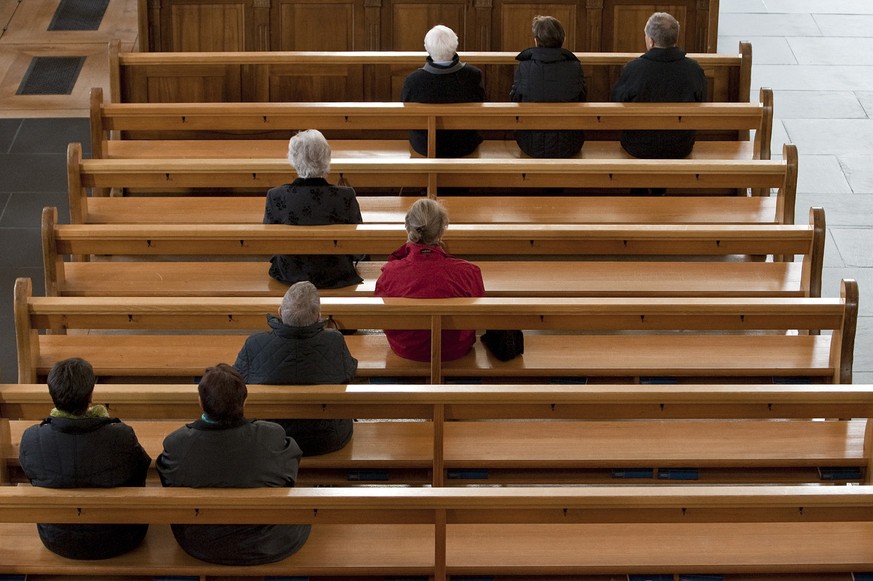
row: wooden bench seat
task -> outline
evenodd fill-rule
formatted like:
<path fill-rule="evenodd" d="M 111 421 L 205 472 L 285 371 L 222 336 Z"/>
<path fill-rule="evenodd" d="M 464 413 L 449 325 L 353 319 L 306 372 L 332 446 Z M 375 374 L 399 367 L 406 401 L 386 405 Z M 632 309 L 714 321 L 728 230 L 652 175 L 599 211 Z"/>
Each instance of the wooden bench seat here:
<path fill-rule="evenodd" d="M 482 271 L 487 296 L 819 296 L 825 232 L 823 209 L 811 209 L 809 226 L 778 225 L 722 226 L 577 225 L 545 224 L 529 225 L 453 224 L 443 238 L 452 254 L 474 256 Z M 119 225 L 57 224 L 57 209 L 44 208 L 42 223 L 45 277 L 48 296 L 101 296 L 282 296 L 288 286 L 269 278 L 265 253 L 274 252 L 367 254 L 386 255 L 405 241 L 405 230 L 398 224 L 341 225 L 291 228 L 277 225 Z M 362 262 L 357 265 L 364 282 L 356 286 L 322 291 L 323 296 L 372 296 L 382 262 Z M 724 262 L 733 255 L 801 257 L 799 262 Z M 101 255 L 104 261 L 66 262 L 63 255 Z M 560 256 L 569 261 L 547 260 Z M 499 260 L 483 260 L 491 254 Z M 520 263 L 510 259 L 528 258 Z"/>
<path fill-rule="evenodd" d="M 850 383 L 857 309 L 857 283 L 845 280 L 840 299 L 798 298 L 523 298 L 425 299 L 327 297 L 322 300 L 322 314 L 341 328 L 430 330 L 434 349 L 431 363 L 408 361 L 392 354 L 382 334 L 361 334 L 346 338 L 351 352 L 359 361 L 359 376 L 419 376 L 440 384 L 442 376 L 513 377 L 589 376 L 612 377 L 669 376 L 726 378 L 771 376 L 810 377 L 819 382 Z M 278 297 L 33 297 L 30 279 L 17 279 L 15 289 L 15 314 L 20 382 L 32 383 L 57 360 L 76 355 L 91 361 L 99 375 L 158 376 L 195 376 L 218 361 L 233 361 L 248 333 L 267 329 L 265 314 L 277 311 Z M 467 356 L 454 361 L 441 362 L 440 329 L 521 329 L 548 333 L 527 333 L 524 355 L 508 362 L 498 362 L 478 342 Z M 68 334 L 38 334 L 43 330 L 62 331 Z M 829 329 L 832 334 L 804 334 Z M 784 330 L 800 330 L 800 334 L 783 334 Z"/>
<path fill-rule="evenodd" d="M 619 129 L 697 130 L 701 159 L 717 154 L 722 159 L 769 159 L 772 130 L 773 98 L 771 89 L 760 89 L 760 103 L 487 103 L 433 104 L 388 102 L 376 103 L 196 103 L 164 104 L 104 103 L 102 88 L 92 88 L 90 102 L 91 143 L 94 158 L 287 158 L 287 137 L 301 129 L 316 128 L 327 134 L 335 157 L 385 156 L 388 152 L 408 156 L 411 151 L 402 131 L 399 140 L 388 137 L 386 131 L 417 130 L 428 131 L 428 157 L 435 157 L 436 131 L 444 129 L 475 129 L 498 134 L 497 140 L 480 147 L 475 157 L 523 157 L 514 140 L 512 131 L 530 129 L 584 129 L 586 142 L 581 158 L 629 158 L 617 141 Z M 256 143 L 262 139 L 269 140 L 270 148 Z M 342 139 L 350 133 L 357 139 Z M 750 130 L 755 138 L 749 141 Z"/>
<path fill-rule="evenodd" d="M 782 161 L 757 160 L 737 161 L 713 160 L 610 160 L 476 159 L 346 158 L 333 160 L 330 182 L 344 180 L 356 187 L 372 187 L 400 192 L 409 187 L 418 192 L 425 189 L 430 197 L 437 197 L 438 188 L 485 188 L 493 191 L 522 193 L 531 188 L 577 188 L 581 185 L 604 194 L 592 197 L 587 210 L 606 200 L 606 210 L 581 222 L 630 222 L 630 217 L 614 214 L 617 208 L 631 206 L 634 214 L 644 213 L 644 208 L 655 208 L 662 217 L 667 214 L 686 216 L 681 222 L 700 222 L 691 211 L 700 204 L 706 208 L 708 201 L 696 201 L 698 196 L 729 191 L 778 192 L 774 199 L 764 195 L 751 202 L 744 196 L 731 196 L 729 201 L 712 202 L 721 208 L 737 206 L 741 213 L 765 214 L 765 222 L 791 224 L 794 220 L 797 167 L 796 147 L 788 143 L 784 148 Z M 290 181 L 291 173 L 287 161 L 276 159 L 104 159 L 82 160 L 80 144 L 71 144 L 68 150 L 68 185 L 72 223 L 92 222 L 92 213 L 100 213 L 107 220 L 125 223 L 133 212 L 124 210 L 126 201 L 87 195 L 89 191 L 135 188 L 140 193 L 165 193 L 158 204 L 168 215 L 177 214 L 166 201 L 197 193 L 196 213 L 182 221 L 189 223 L 212 221 L 207 210 L 214 198 L 241 189 L 263 195 L 268 188 Z M 662 187 L 683 195 L 662 197 L 635 207 L 636 197 L 616 206 L 608 201 L 612 195 L 625 196 L 629 188 Z M 527 207 L 540 205 L 535 196 L 526 196 L 508 207 L 524 216 Z M 562 205 L 578 211 L 577 198 L 569 196 Z M 481 197 L 482 203 L 494 208 L 502 198 Z M 732 221 L 729 211 L 724 219 L 716 218 L 716 222 Z M 115 215 L 111 216 L 106 204 L 111 204 Z M 360 196 L 366 207 L 367 197 Z"/>
<path fill-rule="evenodd" d="M 0 488 L 0 555 L 4 570 L 17 573 L 147 575 L 289 575 L 320 576 L 425 575 L 444 581 L 451 575 L 527 575 L 538 576 L 601 574 L 806 574 L 865 571 L 873 565 L 873 494 L 868 487 L 702 487 L 688 488 L 598 487 L 433 489 L 175 489 L 55 490 L 30 487 Z M 214 566 L 194 560 L 177 548 L 165 525 L 171 523 L 312 523 L 310 539 L 298 553 L 276 564 L 247 567 Z M 41 548 L 32 523 L 29 534 L 20 524 L 41 521 L 65 523 L 101 522 L 120 523 L 148 522 L 153 526 L 144 545 L 126 555 L 101 561 L 81 562 L 60 559 Z"/>
<path fill-rule="evenodd" d="M 140 52 L 120 53 L 118 41 L 110 44 L 110 82 L 112 103 L 182 102 L 196 100 L 224 103 L 247 102 L 289 102 L 310 99 L 317 101 L 399 101 L 400 88 L 405 77 L 423 65 L 426 54 L 421 51 L 298 51 L 216 52 L 202 53 Z M 751 96 L 752 46 L 747 42 L 740 42 L 736 54 L 693 53 L 688 55 L 700 64 L 707 78 L 707 94 L 704 99 L 709 102 L 748 102 Z M 587 84 L 589 101 L 609 101 L 611 89 L 623 65 L 639 56 L 639 52 L 578 52 Z M 517 67 L 516 52 L 464 52 L 459 53 L 462 60 L 482 69 L 485 76 L 486 102 L 508 101 L 514 72 Z"/>

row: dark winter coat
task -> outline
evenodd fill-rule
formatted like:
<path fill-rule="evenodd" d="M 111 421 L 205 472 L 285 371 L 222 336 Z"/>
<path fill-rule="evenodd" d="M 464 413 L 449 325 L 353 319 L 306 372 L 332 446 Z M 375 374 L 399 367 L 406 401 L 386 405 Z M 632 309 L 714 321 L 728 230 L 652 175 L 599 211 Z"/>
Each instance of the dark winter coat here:
<path fill-rule="evenodd" d="M 273 331 L 253 335 L 248 338 L 238 356 L 234 366 L 248 383 L 281 385 L 292 384 L 345 384 L 353 381 L 357 368 L 357 360 L 352 357 L 341 333 L 333 329 L 325 329 L 325 321 L 303 327 L 295 327 L 283 324 L 277 317 L 270 315 L 267 322 Z M 322 454 L 342 448 L 352 436 L 353 424 L 351 419 L 283 419 L 274 421 L 285 427 L 287 434 L 293 438 L 307 456 Z"/>
<path fill-rule="evenodd" d="M 418 244 L 408 242 L 389 256 L 389 260 L 384 266 L 375 287 L 375 295 L 384 297 L 435 298 L 468 297 L 481 297 L 485 295 L 484 284 L 479 266 L 451 256 L 438 246 Z M 430 361 L 431 349 L 430 332 L 419 330 L 384 330 L 390 346 L 398 356 L 419 361 Z M 443 330 L 441 338 L 443 362 L 458 359 L 469 352 L 476 339 L 475 330 Z"/>
<path fill-rule="evenodd" d="M 706 80 L 703 70 L 695 60 L 686 57 L 683 49 L 673 48 L 652 48 L 640 57 L 627 63 L 623 69 L 621 75 L 612 92 L 612 100 L 620 102 L 702 102 L 706 96 Z M 622 132 L 621 145 L 630 155 L 640 158 L 685 158 L 691 153 L 695 139 L 695 131 L 657 131 L 630 130 Z"/>
<path fill-rule="evenodd" d="M 144 486 L 151 459 L 139 444 L 133 429 L 114 418 L 103 417 L 75 419 L 50 417 L 38 425 L 28 428 L 23 434 L 20 447 L 20 463 L 26 475 L 34 486 L 53 488 L 104 488 L 126 486 Z M 147 532 L 148 525 L 38 524 L 38 531 L 43 544 L 50 550 L 64 557 L 75 559 L 103 559 L 122 554 L 138 546 Z"/>
<path fill-rule="evenodd" d="M 519 61 L 510 95 L 513 102 L 585 102 L 587 94 L 587 90 L 579 60 L 572 52 L 562 48 L 533 47 L 522 51 L 515 59 Z M 528 130 L 516 132 L 516 141 L 523 152 L 532 157 L 539 158 L 567 158 L 577 155 L 584 144 L 584 132 L 580 130 Z"/>
<path fill-rule="evenodd" d="M 359 224 L 363 221 L 353 188 L 331 185 L 323 178 L 298 178 L 294 182 L 270 189 L 267 194 L 263 224 L 310 225 L 345 224 Z M 343 255 L 276 255 L 271 258 L 270 277 L 288 284 L 308 280 L 318 288 L 338 288 L 362 283 L 362 279 L 354 268 L 358 257 Z"/>
<path fill-rule="evenodd" d="M 401 92 L 401 102 L 445 103 L 484 102 L 485 95 L 481 72 L 477 67 L 459 62 L 459 56 L 455 54 L 452 63 L 448 66 L 435 64 L 429 56 L 424 67 L 415 71 L 406 77 Z M 439 130 L 436 137 L 436 157 L 462 157 L 474 152 L 483 139 L 477 130 Z M 427 156 L 427 132 L 423 130 L 414 130 L 409 132 L 409 140 L 412 147 L 419 155 Z"/>
<path fill-rule="evenodd" d="M 163 485 L 169 487 L 261 488 L 280 487 L 293 487 L 296 483 L 301 452 L 295 442 L 287 436 L 281 427 L 271 422 L 242 419 L 236 422 L 214 423 L 200 419 L 169 434 L 164 441 L 164 450 L 157 460 L 157 468 Z M 311 525 L 212 525 L 173 524 L 172 529 L 177 542 L 188 554 L 208 562 L 227 565 L 252 565 L 270 563 L 286 558 L 301 548 L 309 536 Z"/>

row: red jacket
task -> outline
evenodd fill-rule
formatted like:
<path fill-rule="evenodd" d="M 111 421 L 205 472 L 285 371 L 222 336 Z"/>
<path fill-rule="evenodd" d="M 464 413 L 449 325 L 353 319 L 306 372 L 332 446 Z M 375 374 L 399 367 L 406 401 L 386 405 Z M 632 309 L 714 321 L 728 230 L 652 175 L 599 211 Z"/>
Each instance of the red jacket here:
<path fill-rule="evenodd" d="M 479 267 L 469 262 L 449 256 L 441 247 L 408 242 L 389 256 L 389 260 L 382 268 L 382 273 L 376 283 L 374 295 L 385 297 L 428 298 L 481 297 L 485 295 L 484 284 Z M 429 331 L 415 330 L 385 330 L 391 348 L 398 356 L 419 361 L 430 361 L 431 345 Z M 442 360 L 448 361 L 460 358 L 468 353 L 476 339 L 475 330 L 444 330 L 442 334 Z"/>

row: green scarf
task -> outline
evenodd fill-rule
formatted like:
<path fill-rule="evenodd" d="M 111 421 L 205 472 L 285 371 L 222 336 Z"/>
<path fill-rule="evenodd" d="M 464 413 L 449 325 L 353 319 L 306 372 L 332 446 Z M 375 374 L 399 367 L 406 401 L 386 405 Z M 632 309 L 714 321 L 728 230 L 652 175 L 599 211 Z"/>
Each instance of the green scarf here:
<path fill-rule="evenodd" d="M 50 413 L 51 417 L 65 418 L 68 419 L 79 419 L 96 418 L 109 417 L 109 413 L 106 407 L 101 404 L 90 406 L 84 414 L 80 415 L 73 414 L 53 408 Z"/>

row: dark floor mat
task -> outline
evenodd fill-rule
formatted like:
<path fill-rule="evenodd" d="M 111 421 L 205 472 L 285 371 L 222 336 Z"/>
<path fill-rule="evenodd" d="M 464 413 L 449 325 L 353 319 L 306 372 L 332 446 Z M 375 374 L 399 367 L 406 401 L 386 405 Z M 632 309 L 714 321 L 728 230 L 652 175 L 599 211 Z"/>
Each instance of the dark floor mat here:
<path fill-rule="evenodd" d="M 34 57 L 20 84 L 17 95 L 58 95 L 71 94 L 79 74 L 86 57 Z"/>
<path fill-rule="evenodd" d="M 110 0 L 61 0 L 59 5 L 48 28 L 49 31 L 94 31 L 98 30 Z"/>

